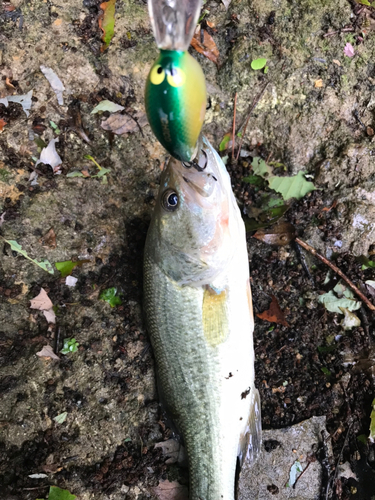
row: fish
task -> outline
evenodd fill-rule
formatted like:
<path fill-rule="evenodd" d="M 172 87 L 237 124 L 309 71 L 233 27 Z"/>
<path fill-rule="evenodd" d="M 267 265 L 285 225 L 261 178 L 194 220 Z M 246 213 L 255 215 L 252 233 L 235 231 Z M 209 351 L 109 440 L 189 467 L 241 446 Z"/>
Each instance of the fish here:
<path fill-rule="evenodd" d="M 206 87 L 204 74 L 199 64 L 187 51 L 161 49 L 158 58 L 152 66 L 146 81 L 145 94 L 145 104 L 147 116 L 152 130 L 159 141 L 170 154 L 178 160 L 188 162 L 192 161 L 196 153 L 196 145 L 203 125 L 206 109 Z"/>
<path fill-rule="evenodd" d="M 182 438 L 187 453 L 189 472 L 189 500 L 234 500 L 236 471 L 246 460 L 251 464 L 258 457 L 261 445 L 261 410 L 259 393 L 255 386 L 253 334 L 254 324 L 245 229 L 232 189 L 229 175 L 220 157 L 204 136 L 198 162 L 189 165 L 172 157 L 162 172 L 159 191 L 147 235 L 144 256 L 144 310 L 147 328 L 155 358 L 157 382 L 160 401 Z"/>

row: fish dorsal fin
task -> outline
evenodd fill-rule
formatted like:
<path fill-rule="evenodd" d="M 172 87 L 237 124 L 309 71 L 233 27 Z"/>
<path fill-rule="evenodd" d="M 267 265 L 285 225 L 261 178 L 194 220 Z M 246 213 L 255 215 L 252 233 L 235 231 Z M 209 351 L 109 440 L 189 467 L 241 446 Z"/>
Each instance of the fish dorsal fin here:
<path fill-rule="evenodd" d="M 250 413 L 246 425 L 240 435 L 238 454 L 239 462 L 241 468 L 245 460 L 249 464 L 255 462 L 259 455 L 261 450 L 262 437 L 261 418 L 261 413 L 260 398 L 258 390 L 252 387 L 250 393 L 251 400 L 250 405 Z"/>
<path fill-rule="evenodd" d="M 227 296 L 228 295 L 227 290 L 217 291 L 210 286 L 206 286 L 204 291 L 202 313 L 203 329 L 206 340 L 211 347 L 215 347 L 221 344 L 228 338 L 229 332 Z"/>

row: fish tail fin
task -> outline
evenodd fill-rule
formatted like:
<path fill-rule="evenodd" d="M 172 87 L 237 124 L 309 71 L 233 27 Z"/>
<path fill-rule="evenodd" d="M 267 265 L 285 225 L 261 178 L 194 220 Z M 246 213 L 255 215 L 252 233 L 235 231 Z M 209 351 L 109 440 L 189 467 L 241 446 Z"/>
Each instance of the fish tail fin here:
<path fill-rule="evenodd" d="M 241 468 L 245 460 L 250 464 L 256 461 L 260 453 L 262 440 L 261 415 L 261 409 L 259 391 L 254 387 L 252 387 L 250 394 L 251 399 L 249 416 L 246 424 L 240 436 L 238 451 L 239 464 Z"/>

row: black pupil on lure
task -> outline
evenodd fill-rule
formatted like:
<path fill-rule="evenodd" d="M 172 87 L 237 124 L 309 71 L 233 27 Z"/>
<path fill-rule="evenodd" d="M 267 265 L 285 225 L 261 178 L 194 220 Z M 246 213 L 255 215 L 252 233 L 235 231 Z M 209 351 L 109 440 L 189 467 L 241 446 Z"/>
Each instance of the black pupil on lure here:
<path fill-rule="evenodd" d="M 160 74 L 162 73 L 163 69 L 161 66 L 157 69 L 157 73 Z"/>
<path fill-rule="evenodd" d="M 177 206 L 178 202 L 178 197 L 176 193 L 172 193 L 168 196 L 167 201 L 169 206 L 173 207 Z"/>

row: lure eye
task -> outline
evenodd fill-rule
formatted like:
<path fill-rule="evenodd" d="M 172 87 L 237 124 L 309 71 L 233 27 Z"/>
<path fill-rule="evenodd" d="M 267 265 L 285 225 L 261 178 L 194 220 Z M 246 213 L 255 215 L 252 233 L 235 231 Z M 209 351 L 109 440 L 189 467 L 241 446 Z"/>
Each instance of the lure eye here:
<path fill-rule="evenodd" d="M 165 72 L 161 65 L 155 65 L 152 69 L 150 73 L 150 80 L 152 84 L 157 85 L 161 84 L 164 81 L 165 77 Z"/>
<path fill-rule="evenodd" d="M 185 82 L 186 78 L 185 72 L 179 68 L 175 67 L 172 67 L 168 73 L 167 76 L 167 80 L 169 84 L 173 87 L 178 87 L 182 86 Z"/>
<path fill-rule="evenodd" d="M 176 192 L 171 189 L 167 189 L 163 195 L 162 200 L 162 205 L 165 210 L 172 212 L 176 210 L 178 206 L 178 196 Z"/>

